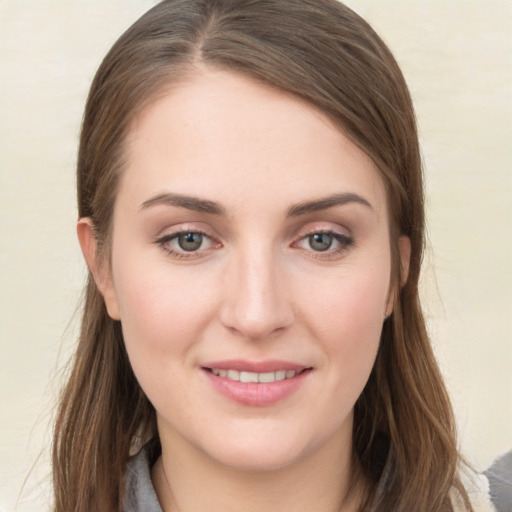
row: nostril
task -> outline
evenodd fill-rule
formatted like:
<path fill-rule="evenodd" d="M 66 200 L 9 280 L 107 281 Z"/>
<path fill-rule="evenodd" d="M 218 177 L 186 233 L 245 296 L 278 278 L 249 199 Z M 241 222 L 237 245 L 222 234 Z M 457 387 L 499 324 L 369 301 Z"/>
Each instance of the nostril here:
<path fill-rule="evenodd" d="M 272 251 L 259 247 L 255 249 L 253 244 L 251 250 L 243 251 L 238 254 L 239 260 L 234 261 L 228 273 L 225 277 L 226 281 L 225 293 L 220 311 L 220 319 L 222 323 L 231 333 L 252 340 L 260 340 L 283 333 L 293 321 L 294 315 L 284 282 L 285 274 L 278 267 L 272 256 Z"/>

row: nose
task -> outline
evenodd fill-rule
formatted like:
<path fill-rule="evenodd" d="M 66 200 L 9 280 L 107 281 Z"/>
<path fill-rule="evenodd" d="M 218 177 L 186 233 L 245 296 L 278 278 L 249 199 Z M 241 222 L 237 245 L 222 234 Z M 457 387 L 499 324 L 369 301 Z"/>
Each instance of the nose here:
<path fill-rule="evenodd" d="M 294 314 L 290 298 L 286 292 L 282 264 L 270 248 L 266 250 L 259 248 L 259 250 L 248 250 L 242 254 L 236 256 L 236 261 L 230 261 L 228 270 L 225 275 L 225 294 L 220 314 L 222 324 L 231 331 L 250 340 L 259 340 L 286 330 L 294 320 Z"/>

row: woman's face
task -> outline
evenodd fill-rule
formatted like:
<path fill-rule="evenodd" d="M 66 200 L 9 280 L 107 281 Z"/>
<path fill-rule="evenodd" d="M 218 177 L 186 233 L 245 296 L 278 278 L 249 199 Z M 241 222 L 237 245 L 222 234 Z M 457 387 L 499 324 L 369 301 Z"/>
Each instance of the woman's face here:
<path fill-rule="evenodd" d="M 362 391 L 374 363 L 384 318 L 391 309 L 391 265 L 387 207 L 383 183 L 372 161 L 334 126 L 322 112 L 287 94 L 228 71 L 202 71 L 158 98 L 135 119 L 128 140 L 127 166 L 123 174 L 114 212 L 110 277 L 100 284 L 111 316 L 121 320 L 127 351 L 136 376 L 156 410 L 163 449 L 188 450 L 235 468 L 278 468 L 303 460 L 320 450 L 339 456 L 332 447 L 350 447 L 354 404 Z"/>

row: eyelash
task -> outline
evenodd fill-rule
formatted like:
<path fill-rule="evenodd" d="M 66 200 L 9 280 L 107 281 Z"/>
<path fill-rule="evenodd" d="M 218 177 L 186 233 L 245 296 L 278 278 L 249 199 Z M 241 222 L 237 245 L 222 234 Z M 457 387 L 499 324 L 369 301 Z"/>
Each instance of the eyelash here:
<path fill-rule="evenodd" d="M 177 250 L 170 245 L 174 240 L 178 240 L 179 237 L 185 235 L 200 235 L 203 243 L 205 239 L 209 240 L 211 245 L 218 248 L 221 244 L 213 240 L 212 237 L 203 231 L 195 229 L 183 229 L 155 240 L 155 243 L 171 256 L 178 259 L 182 259 L 197 258 L 203 255 L 212 248 L 187 251 L 183 249 Z"/>
<path fill-rule="evenodd" d="M 218 248 L 222 246 L 221 242 L 215 242 L 211 236 L 200 230 L 184 229 L 156 239 L 155 243 L 171 256 L 178 259 L 182 259 L 197 258 L 203 256 L 213 248 L 211 247 L 204 249 L 199 248 L 196 250 L 187 251 L 183 249 L 179 250 L 175 249 L 170 244 L 181 236 L 186 235 L 199 235 L 202 237 L 201 246 L 206 238 L 214 248 Z M 310 245 L 309 249 L 304 248 L 304 250 L 310 253 L 312 257 L 320 259 L 330 259 L 339 256 L 349 249 L 354 243 L 354 239 L 347 235 L 330 230 L 312 230 L 302 235 L 297 241 L 291 243 L 292 247 L 296 247 L 302 242 L 307 243 L 310 238 L 316 235 L 326 235 L 330 237 L 339 244 L 338 248 L 333 249 L 329 246 L 325 251 L 320 250 L 316 251 Z"/>
<path fill-rule="evenodd" d="M 310 249 L 305 249 L 312 257 L 320 259 L 330 259 L 335 258 L 341 255 L 354 245 L 354 239 L 350 236 L 332 230 L 324 229 L 312 230 L 302 235 L 293 245 L 297 245 L 302 242 L 308 243 L 308 239 L 316 235 L 326 235 L 332 238 L 334 242 L 338 242 L 339 247 L 333 249 L 330 247 L 323 251 L 315 251 L 310 245 Z"/>

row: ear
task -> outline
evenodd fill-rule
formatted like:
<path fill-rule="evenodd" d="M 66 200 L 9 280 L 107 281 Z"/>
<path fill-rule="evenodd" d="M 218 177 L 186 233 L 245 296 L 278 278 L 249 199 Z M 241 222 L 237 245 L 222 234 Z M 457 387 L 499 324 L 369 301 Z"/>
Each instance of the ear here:
<path fill-rule="evenodd" d="M 406 236 L 399 236 L 398 245 L 400 261 L 400 287 L 403 287 L 406 283 L 408 278 L 410 262 L 411 248 L 410 238 Z M 394 305 L 395 293 L 396 291 L 392 285 L 390 291 L 386 308 L 385 318 L 389 317 L 393 311 Z"/>
<path fill-rule="evenodd" d="M 94 225 L 90 217 L 79 218 L 77 226 L 77 233 L 80 245 L 84 258 L 98 288 L 104 299 L 108 314 L 114 320 L 120 320 L 119 308 L 109 265 L 104 262 L 99 254 L 96 239 L 94 235 Z"/>

